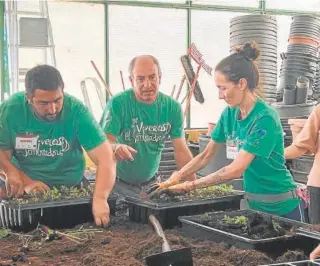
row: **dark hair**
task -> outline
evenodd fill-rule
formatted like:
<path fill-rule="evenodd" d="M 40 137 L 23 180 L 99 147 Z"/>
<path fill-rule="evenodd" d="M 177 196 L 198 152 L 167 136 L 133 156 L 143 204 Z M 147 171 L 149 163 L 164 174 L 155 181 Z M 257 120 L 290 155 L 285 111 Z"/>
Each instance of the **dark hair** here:
<path fill-rule="evenodd" d="M 128 70 L 129 71 L 129 75 L 132 76 L 134 66 L 137 59 L 142 56 L 147 56 L 151 57 L 154 63 L 157 67 L 158 69 L 158 73 L 160 77 L 162 74 L 160 66 L 158 59 L 157 60 L 154 56 L 150 55 L 139 55 L 141 56 L 137 56 L 133 58 L 130 62 Z"/>
<path fill-rule="evenodd" d="M 255 47 L 255 43 L 246 43 L 241 47 L 236 48 L 233 53 L 225 58 L 219 62 L 214 71 L 218 71 L 222 73 L 231 81 L 235 83 L 238 83 L 240 79 L 244 78 L 247 82 L 248 89 L 252 90 L 258 87 L 259 83 L 259 71 L 257 67 L 254 62 L 260 55 L 260 51 Z"/>
<path fill-rule="evenodd" d="M 35 90 L 38 89 L 42 90 L 51 91 L 55 90 L 59 88 L 64 89 L 64 83 L 62 77 L 60 73 L 55 67 L 48 65 L 39 65 L 35 67 L 34 67 L 27 72 L 25 78 L 25 86 L 27 94 L 33 96 Z"/>

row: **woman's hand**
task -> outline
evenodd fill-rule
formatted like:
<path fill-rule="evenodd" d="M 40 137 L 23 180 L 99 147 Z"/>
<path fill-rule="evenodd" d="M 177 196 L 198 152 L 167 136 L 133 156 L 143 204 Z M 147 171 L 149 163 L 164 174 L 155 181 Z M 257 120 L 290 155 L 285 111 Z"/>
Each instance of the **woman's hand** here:
<path fill-rule="evenodd" d="M 154 183 L 151 185 L 149 187 L 146 191 L 147 194 L 149 198 L 157 197 L 158 194 L 162 194 L 160 192 L 163 190 L 179 183 L 181 179 L 181 173 L 178 171 L 176 171 L 172 173 L 172 174 L 168 179 L 163 182 L 158 182 Z"/>

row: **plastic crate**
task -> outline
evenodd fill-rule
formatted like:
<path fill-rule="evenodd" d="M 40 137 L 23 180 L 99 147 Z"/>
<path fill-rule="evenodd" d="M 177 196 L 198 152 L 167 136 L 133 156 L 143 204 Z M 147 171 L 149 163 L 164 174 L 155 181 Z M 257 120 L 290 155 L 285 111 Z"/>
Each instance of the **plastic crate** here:
<path fill-rule="evenodd" d="M 186 234 L 192 237 L 210 240 L 215 242 L 228 244 L 241 249 L 248 249 L 259 250 L 274 255 L 280 255 L 285 251 L 291 249 L 299 249 L 309 252 L 313 249 L 313 244 L 309 239 L 299 235 L 289 234 L 283 236 L 261 239 L 253 239 L 235 234 L 208 226 L 204 225 L 199 222 L 201 215 L 192 216 L 178 217 L 182 224 L 182 231 Z M 251 210 L 237 210 L 239 211 L 222 212 L 208 213 L 213 215 L 212 220 L 216 221 L 222 218 L 226 215 L 230 217 L 245 215 L 252 213 L 258 213 L 266 217 L 271 217 L 278 222 L 283 222 L 290 226 L 297 228 L 306 226 L 307 224 L 276 216 L 271 215 L 269 214 Z"/>
<path fill-rule="evenodd" d="M 193 200 L 178 202 L 161 203 L 161 204 L 146 200 L 143 200 L 131 197 L 126 197 L 124 201 L 128 204 L 129 210 L 129 219 L 132 221 L 147 224 L 149 215 L 154 214 L 165 229 L 171 228 L 178 225 L 181 225 L 178 218 L 179 216 L 197 214 L 203 213 L 214 210 L 236 210 L 240 208 L 240 201 L 243 197 L 243 193 L 237 191 L 235 195 L 211 199 Z"/>
<path fill-rule="evenodd" d="M 89 222 L 93 222 L 92 207 L 92 198 L 87 198 L 63 200 L 39 203 L 21 204 L 12 204 L 8 201 L 2 200 L 0 204 L 0 227 L 3 227 L 18 230 L 28 231 L 36 227 L 39 223 L 44 224 L 53 229 L 62 228 L 71 228 L 78 224 Z M 110 214 L 115 216 L 116 202 L 117 196 L 111 196 L 108 198 L 108 202 L 110 209 Z"/>

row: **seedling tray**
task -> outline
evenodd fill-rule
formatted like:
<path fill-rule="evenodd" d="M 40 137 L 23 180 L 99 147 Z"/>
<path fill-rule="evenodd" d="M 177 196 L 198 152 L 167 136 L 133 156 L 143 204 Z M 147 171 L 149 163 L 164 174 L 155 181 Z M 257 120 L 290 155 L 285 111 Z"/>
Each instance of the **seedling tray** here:
<path fill-rule="evenodd" d="M 316 231 L 312 231 L 311 229 L 307 228 L 298 228 L 296 231 L 297 234 L 305 236 L 305 237 L 317 240 L 320 240 L 320 232 Z"/>
<path fill-rule="evenodd" d="M 306 261 L 302 261 L 290 262 L 282 263 L 266 265 L 261 265 L 264 266 L 316 266 L 316 265 L 320 266 L 320 260 L 311 261 L 309 260 L 304 260 Z"/>
<path fill-rule="evenodd" d="M 222 242 L 243 249 L 248 249 L 259 250 L 271 254 L 279 254 L 288 249 L 303 248 L 305 238 L 302 236 L 296 235 L 292 232 L 287 232 L 282 236 L 258 239 L 249 238 L 241 235 L 241 229 L 239 229 L 239 235 L 224 230 L 211 227 L 212 226 L 201 224 L 201 219 L 203 222 L 203 215 L 197 215 L 193 216 L 178 217 L 182 224 L 182 229 L 187 235 L 198 238 L 204 238 L 218 243 Z M 230 217 L 241 216 L 245 216 L 256 213 L 261 215 L 265 218 L 272 218 L 272 220 L 278 223 L 287 230 L 306 226 L 307 224 L 276 216 L 273 216 L 269 214 L 250 210 L 240 210 L 236 211 L 224 212 L 206 213 L 214 224 L 222 219 L 225 215 Z"/>
<path fill-rule="evenodd" d="M 137 198 L 131 197 L 126 197 L 124 201 L 128 204 L 129 210 L 129 220 L 146 224 L 148 224 L 148 218 L 150 214 L 154 214 L 165 229 L 171 228 L 178 225 L 181 225 L 178 218 L 179 216 L 196 214 L 203 213 L 208 211 L 217 210 L 217 211 L 230 209 L 231 210 L 235 210 L 239 209 L 240 205 L 240 201 L 243 197 L 243 193 L 236 191 L 233 195 L 208 199 L 190 200 L 181 201 L 177 202 L 158 203 L 147 200 L 142 200 Z"/>
<path fill-rule="evenodd" d="M 87 198 L 71 199 L 43 202 L 20 204 L 13 204 L 3 199 L 0 204 L 0 227 L 4 227 L 19 230 L 30 230 L 36 227 L 39 223 L 47 225 L 51 228 L 71 228 L 78 224 L 89 222 L 93 221 L 92 210 L 92 197 L 85 197 Z M 111 196 L 108 198 L 108 202 L 110 209 L 110 214 L 115 215 L 116 202 L 117 196 Z"/>

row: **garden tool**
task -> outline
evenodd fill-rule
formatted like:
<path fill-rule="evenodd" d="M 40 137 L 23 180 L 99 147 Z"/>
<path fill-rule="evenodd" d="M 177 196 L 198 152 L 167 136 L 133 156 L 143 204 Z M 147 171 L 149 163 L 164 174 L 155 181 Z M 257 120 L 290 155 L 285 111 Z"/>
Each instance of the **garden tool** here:
<path fill-rule="evenodd" d="M 120 69 L 120 76 L 123 88 L 123 90 L 126 90 L 123 77 L 122 71 Z"/>
<path fill-rule="evenodd" d="M 162 253 L 152 255 L 145 258 L 146 264 L 148 266 L 193 266 L 193 262 L 191 248 L 184 248 L 175 250 L 171 250 L 170 246 L 166 238 L 162 228 L 159 222 L 154 215 L 151 214 L 149 217 L 149 220 L 155 231 L 158 236 L 162 238 L 163 243 L 162 246 Z"/>
<path fill-rule="evenodd" d="M 177 101 L 180 95 L 185 79 L 189 85 L 189 89 L 186 94 L 181 103 L 182 104 L 188 98 L 185 111 L 185 116 L 189 106 L 193 94 L 196 100 L 200 103 L 204 103 L 204 97 L 200 88 L 199 83 L 197 80 L 199 76 L 200 69 L 202 68 L 210 75 L 212 75 L 212 68 L 208 65 L 205 62 L 202 55 L 197 48 L 193 42 L 188 49 L 187 55 L 185 55 L 180 58 L 183 68 L 184 74 L 179 87 L 176 99 Z M 196 74 L 193 68 L 191 62 L 191 58 L 196 62 L 197 66 Z"/>

